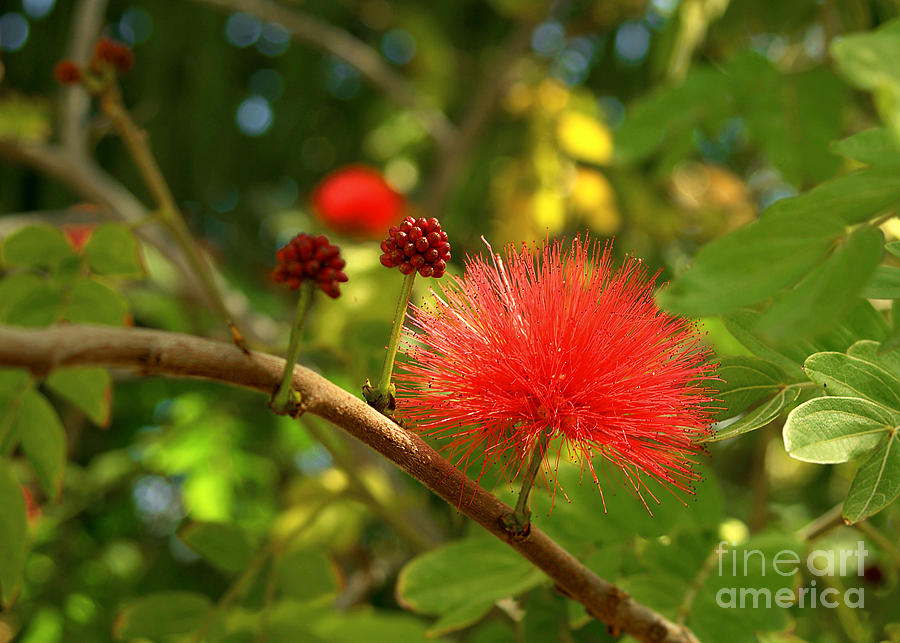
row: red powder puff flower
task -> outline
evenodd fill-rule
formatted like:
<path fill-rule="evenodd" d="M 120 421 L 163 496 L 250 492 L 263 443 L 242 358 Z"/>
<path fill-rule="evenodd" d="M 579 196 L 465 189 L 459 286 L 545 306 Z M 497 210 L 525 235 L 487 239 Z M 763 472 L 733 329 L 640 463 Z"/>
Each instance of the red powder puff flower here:
<path fill-rule="evenodd" d="M 677 490 L 689 492 L 698 475 L 693 468 L 699 438 L 709 433 L 712 398 L 703 381 L 714 372 L 694 324 L 658 310 L 652 295 L 654 278 L 646 276 L 639 260 L 630 257 L 617 270 L 612 267 L 609 246 L 577 238 L 568 247 L 559 241 L 541 248 L 508 248 L 504 257 L 468 259 L 465 275 L 435 294 L 433 307 L 413 308 L 410 316 L 417 331 L 407 331 L 421 345 L 407 349 L 408 362 L 397 376 L 399 413 L 419 432 L 449 441 L 450 458 L 464 468 L 482 459 L 480 476 L 498 460 L 504 465 L 508 477 L 515 478 L 536 448 L 544 454 L 548 441 L 556 438 L 589 467 L 594 481 L 600 486 L 592 457 L 599 456 L 618 468 L 643 502 L 647 476 Z"/>
<path fill-rule="evenodd" d="M 377 171 L 364 166 L 349 166 L 329 174 L 317 187 L 312 197 L 313 208 L 322 222 L 331 229 L 339 233 L 356 237 L 377 239 L 385 228 L 398 221 L 405 207 L 405 198 L 395 191 Z"/>
<path fill-rule="evenodd" d="M 70 60 L 62 60 L 57 63 L 54 68 L 54 76 L 59 84 L 68 85 L 79 83 L 81 79 L 81 71 L 78 65 L 74 62 Z"/>
<path fill-rule="evenodd" d="M 276 253 L 279 264 L 274 270 L 272 276 L 275 282 L 287 284 L 292 290 L 296 290 L 304 280 L 313 279 L 323 292 L 335 299 L 340 295 L 339 283 L 349 281 L 343 270 L 345 262 L 340 256 L 340 251 L 338 247 L 329 243 L 328 239 L 323 234 L 316 237 L 301 232 Z"/>

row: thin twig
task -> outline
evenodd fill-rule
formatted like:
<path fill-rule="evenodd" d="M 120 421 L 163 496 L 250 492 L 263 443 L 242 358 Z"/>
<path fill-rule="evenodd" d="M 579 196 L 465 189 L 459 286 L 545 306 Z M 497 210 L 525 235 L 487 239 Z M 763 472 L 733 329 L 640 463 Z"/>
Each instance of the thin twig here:
<path fill-rule="evenodd" d="M 86 123 L 91 101 L 87 92 L 79 84 L 62 86 L 60 90 L 59 133 L 62 145 L 71 152 L 85 154 L 87 150 L 87 132 Z M 74 9 L 66 54 L 66 58 L 75 62 L 82 67 L 86 65 L 92 52 L 92 48 L 101 30 L 107 5 L 107 0 L 79 0 Z"/>
<path fill-rule="evenodd" d="M 196 2 L 227 11 L 248 13 L 263 21 L 276 23 L 282 26 L 295 38 L 339 58 L 359 71 L 361 75 L 395 102 L 412 110 L 432 137 L 444 148 L 456 137 L 455 129 L 442 111 L 431 104 L 401 75 L 389 66 L 377 51 L 348 32 L 297 9 L 284 7 L 267 0 L 193 0 Z"/>
<path fill-rule="evenodd" d="M 210 265 L 199 249 L 177 205 L 169 187 L 150 148 L 147 135 L 133 120 L 122 102 L 120 92 L 114 84 L 106 88 L 100 100 L 101 107 L 124 142 L 161 214 L 163 223 L 174 238 L 190 264 L 192 271 L 202 285 L 207 298 L 228 327 L 236 344 L 247 353 L 246 344 L 225 302 Z"/>
<path fill-rule="evenodd" d="M 533 527 L 526 539 L 510 539 L 502 520 L 512 509 L 455 468 L 417 435 L 403 429 L 358 398 L 304 367 L 296 366 L 294 373 L 294 388 L 299 391 L 309 412 L 327 419 L 383 455 L 533 563 L 574 599 L 582 603 L 591 615 L 609 625 L 613 631 L 627 633 L 638 640 L 650 642 L 697 642 L 692 633 L 631 598 L 627 593 L 592 572 L 538 528 Z M 39 330 L 0 328 L 0 365 L 24 368 L 39 376 L 63 366 L 97 366 L 128 369 L 143 373 L 206 379 L 253 389 L 269 395 L 277 388 L 285 360 L 274 356 L 255 352 L 247 356 L 234 346 L 194 336 L 136 328 L 126 329 L 72 325 L 62 325 Z M 460 497 L 468 500 L 458 506 Z"/>
<path fill-rule="evenodd" d="M 715 549 L 707 556 L 685 594 L 683 599 L 677 611 L 677 615 L 676 622 L 683 625 L 690 614 L 697 596 L 699 592 L 719 558 L 719 545 L 717 544 Z"/>
<path fill-rule="evenodd" d="M 826 533 L 835 527 L 843 524 L 842 511 L 842 503 L 835 506 L 819 517 L 814 520 L 804 527 L 797 531 L 797 537 L 802 541 L 810 541 Z"/>

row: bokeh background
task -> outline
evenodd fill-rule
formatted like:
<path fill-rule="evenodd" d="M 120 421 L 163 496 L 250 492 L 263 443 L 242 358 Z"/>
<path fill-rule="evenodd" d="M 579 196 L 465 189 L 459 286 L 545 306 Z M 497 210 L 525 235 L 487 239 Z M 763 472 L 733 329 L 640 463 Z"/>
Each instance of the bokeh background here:
<path fill-rule="evenodd" d="M 752 220 L 768 204 L 804 190 L 848 166 L 829 144 L 878 121 L 869 96 L 851 90 L 830 65 L 828 43 L 840 34 L 872 28 L 898 15 L 898 4 L 884 0 L 609 0 L 493 0 L 426 3 L 400 0 L 282 1 L 278 6 L 314 22 L 295 27 L 253 15 L 252 1 L 111 1 L 105 4 L 103 34 L 131 45 L 137 64 L 121 84 L 126 103 L 143 129 L 188 223 L 220 273 L 231 306 L 253 346 L 283 352 L 294 300 L 269 280 L 276 250 L 299 231 L 328 233 L 342 248 L 350 278 L 339 301 L 318 300 L 304 339 L 303 361 L 351 392 L 378 372 L 401 275 L 380 266 L 378 240 L 336 235 L 311 204 L 314 189 L 330 173 L 360 163 L 379 171 L 406 202 L 403 214 L 438 216 L 452 243 L 456 273 L 466 256 L 499 246 L 585 232 L 614 240 L 617 255 L 636 254 L 664 281 L 680 272 L 700 245 Z M 70 467 L 61 504 L 48 504 L 35 487 L 35 549 L 28 561 L 25 592 L 15 611 L 0 613 L 0 641 L 17 631 L 27 643 L 109 640 L 113 618 L 128 597 L 172 586 L 219 597 L 231 583 L 185 544 L 182 530 L 193 521 L 225 521 L 257 538 L 315 516 L 304 542 L 328 555 L 316 573 L 341 608 L 367 606 L 391 635 L 419 641 L 427 622 L 402 612 L 393 593 L 397 572 L 411 555 L 468 530 L 462 517 L 374 456 L 312 418 L 299 423 L 271 416 L 258 396 L 202 383 L 140 379 L 118 374 L 108 430 L 99 430 L 63 402 L 58 406 L 69 440 Z M 803 464 L 786 456 L 777 433 L 766 430 L 714 447 L 707 478 L 726 514 L 711 527 L 734 537 L 776 526 L 793 530 L 838 502 L 852 471 Z M 53 144 L 63 92 L 53 79 L 53 65 L 68 54 L 75 0 L 4 0 L 0 6 L 0 137 Z M 148 243 L 142 249 L 149 276 L 123 286 L 134 324 L 224 338 L 220 322 L 167 260 L 167 249 Z M 40 169 L 0 153 L 0 235 L 38 218 L 59 224 L 101 220 L 109 214 Z M 793 615 L 793 632 L 814 641 L 863 640 L 891 618 L 888 607 L 864 616 L 830 611 Z M 123 145 L 94 107 L 87 114 L 88 149 L 99 165 L 149 206 L 151 199 Z M 484 625 L 451 635 L 468 641 L 522 640 L 515 610 L 496 609 Z M 875 564 L 868 581 L 873 591 L 896 593 L 896 572 Z M 723 354 L 744 350 L 713 320 L 708 320 L 709 341 Z M 348 43 L 363 48 L 379 82 L 346 61 Z M 569 640 L 611 640 L 595 621 L 565 634 Z M 323 640 L 353 640 L 344 625 L 318 630 Z M 414 297 L 420 301 L 430 284 L 419 278 Z"/>

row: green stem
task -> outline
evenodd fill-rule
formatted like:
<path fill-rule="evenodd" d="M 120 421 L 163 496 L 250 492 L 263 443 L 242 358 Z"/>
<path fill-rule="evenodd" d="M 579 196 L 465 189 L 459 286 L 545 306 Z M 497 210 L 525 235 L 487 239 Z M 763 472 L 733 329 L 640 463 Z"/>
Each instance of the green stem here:
<path fill-rule="evenodd" d="M 299 414 L 299 399 L 292 386 L 294 369 L 300 353 L 300 342 L 305 321 L 312 300 L 312 296 L 315 283 L 310 280 L 305 280 L 301 285 L 295 316 L 292 325 L 285 367 L 280 385 L 269 405 L 272 410 L 278 414 L 295 416 Z"/>
<path fill-rule="evenodd" d="M 416 273 L 414 272 L 404 277 L 392 324 L 391 333 L 377 391 L 383 395 L 390 391 L 394 364 L 399 345 L 400 337 Z"/>
<path fill-rule="evenodd" d="M 368 380 L 363 388 L 364 396 L 368 403 L 381 412 L 390 416 L 393 412 L 394 406 L 392 378 L 393 370 L 407 308 L 416 274 L 415 271 L 404 278 L 393 318 L 391 332 L 381 374 L 376 388 L 372 388 Z"/>
<path fill-rule="evenodd" d="M 534 482 L 543 460 L 543 453 L 540 441 L 533 450 L 522 483 L 518 499 L 513 513 L 514 519 L 521 521 L 527 524 L 530 520 L 530 510 L 528 507 L 528 501 Z"/>

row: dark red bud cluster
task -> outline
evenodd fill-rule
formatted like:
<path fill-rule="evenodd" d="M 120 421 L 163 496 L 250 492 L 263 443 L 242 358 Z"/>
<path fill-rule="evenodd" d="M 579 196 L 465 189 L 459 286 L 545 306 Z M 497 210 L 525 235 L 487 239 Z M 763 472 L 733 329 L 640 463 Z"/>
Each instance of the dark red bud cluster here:
<path fill-rule="evenodd" d="M 68 85 L 79 83 L 81 79 L 81 73 L 80 69 L 76 63 L 70 60 L 62 60 L 55 65 L 54 70 L 54 76 L 59 84 Z"/>
<path fill-rule="evenodd" d="M 94 56 L 91 65 L 92 69 L 96 70 L 101 63 L 107 63 L 113 67 L 121 74 L 126 74 L 130 72 L 134 64 L 134 56 L 130 48 L 126 45 L 108 38 L 101 38 L 97 43 L 95 47 Z"/>
<path fill-rule="evenodd" d="M 134 66 L 134 56 L 130 48 L 126 45 L 108 38 L 101 38 L 95 45 L 94 54 L 90 62 L 88 71 L 88 75 L 96 75 L 101 73 L 105 65 L 112 67 L 118 74 L 128 74 Z M 57 63 L 54 68 L 54 76 L 59 84 L 68 85 L 79 83 L 82 79 L 83 73 L 78 64 L 71 60 L 66 59 Z"/>
<path fill-rule="evenodd" d="M 383 253 L 380 258 L 382 264 L 388 268 L 397 267 L 405 275 L 418 271 L 421 276 L 438 278 L 444 275 L 450 256 L 450 246 L 446 232 L 442 231 L 438 218 L 431 219 L 406 217 L 399 226 L 390 226 L 389 237 L 380 243 Z"/>
<path fill-rule="evenodd" d="M 339 283 L 349 281 L 343 270 L 345 262 L 340 256 L 340 251 L 338 247 L 329 243 L 328 239 L 323 235 L 316 236 L 300 233 L 276 253 L 279 265 L 273 271 L 273 279 L 279 283 L 284 283 L 293 290 L 297 289 L 304 280 L 312 280 L 330 297 L 335 298 L 339 296 Z"/>

